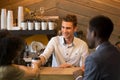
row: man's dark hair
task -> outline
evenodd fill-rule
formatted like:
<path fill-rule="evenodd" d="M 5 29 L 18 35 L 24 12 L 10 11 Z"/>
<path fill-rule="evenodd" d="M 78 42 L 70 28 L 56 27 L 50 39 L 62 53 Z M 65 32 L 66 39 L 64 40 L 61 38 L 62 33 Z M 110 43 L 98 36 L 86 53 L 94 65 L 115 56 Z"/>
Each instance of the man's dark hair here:
<path fill-rule="evenodd" d="M 77 25 L 77 19 L 76 15 L 67 14 L 66 16 L 62 18 L 62 21 L 71 22 L 72 22 L 74 27 L 78 26 Z"/>
<path fill-rule="evenodd" d="M 113 25 L 114 27 L 113 23 L 110 18 L 107 17 L 102 15 L 98 15 L 100 16 L 97 16 L 91 19 L 89 23 L 89 27 L 90 31 L 94 30 L 97 34 L 97 37 L 102 38 L 100 39 L 108 40 L 113 30 Z"/>

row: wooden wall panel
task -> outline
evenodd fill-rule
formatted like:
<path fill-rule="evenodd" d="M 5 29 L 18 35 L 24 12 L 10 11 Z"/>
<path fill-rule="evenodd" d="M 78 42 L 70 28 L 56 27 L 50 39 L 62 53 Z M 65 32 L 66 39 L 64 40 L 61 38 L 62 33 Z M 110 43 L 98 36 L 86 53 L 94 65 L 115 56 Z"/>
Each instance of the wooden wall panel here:
<path fill-rule="evenodd" d="M 76 3 L 76 4 L 79 4 L 94 9 L 101 11 L 104 13 L 106 12 L 107 13 L 115 15 L 120 16 L 120 8 L 117 6 L 116 8 L 115 6 L 106 5 L 105 3 L 103 4 L 103 3 L 99 3 L 98 0 L 92 0 L 92 1 L 89 1 L 89 0 L 70 0 L 72 2 Z M 117 12 L 117 13 L 114 13 Z M 106 0 L 105 0 L 106 1 Z M 114 3 L 114 2 L 113 2 Z M 115 5 L 115 4 L 114 5 Z M 120 6 L 120 5 L 119 5 Z M 103 11 L 104 11 L 104 12 Z"/>
<path fill-rule="evenodd" d="M 100 4 L 106 5 L 119 9 L 120 5 L 120 0 L 91 0 L 97 2 L 98 3 L 102 3 Z"/>
<path fill-rule="evenodd" d="M 37 3 L 43 0 L 18 0 L 20 1 L 16 0 L 9 0 L 7 1 L 8 2 L 2 1 L 6 3 L 5 4 L 1 2 L 0 3 L 2 3 L 0 7 L 2 8 L 3 7 L 9 9 L 14 9 L 18 7 L 19 6 L 25 6 L 29 5 L 30 6 L 32 4 Z"/>
<path fill-rule="evenodd" d="M 65 10 L 69 12 L 73 12 L 77 14 L 82 15 L 86 17 L 89 17 L 90 18 L 96 15 L 102 15 L 100 14 L 106 15 L 113 19 L 114 22 L 116 23 L 120 18 L 117 16 L 106 12 L 98 9 L 99 10 L 91 8 L 86 6 L 80 5 L 73 2 L 71 2 L 67 0 L 61 0 L 61 2 L 58 6 L 59 8 Z M 97 5 L 96 4 L 96 6 L 97 6 Z"/>

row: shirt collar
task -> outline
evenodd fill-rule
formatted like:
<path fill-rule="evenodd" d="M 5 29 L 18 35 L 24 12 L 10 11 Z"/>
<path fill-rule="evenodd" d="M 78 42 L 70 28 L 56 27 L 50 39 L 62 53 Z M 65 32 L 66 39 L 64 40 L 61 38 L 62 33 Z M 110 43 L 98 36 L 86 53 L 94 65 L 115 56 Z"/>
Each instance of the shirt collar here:
<path fill-rule="evenodd" d="M 66 45 L 66 43 L 64 37 L 62 35 L 62 44 L 65 45 Z M 74 39 L 76 38 L 74 38 L 72 43 L 69 45 L 70 47 L 75 45 L 75 40 Z"/>
<path fill-rule="evenodd" d="M 96 48 L 96 51 L 100 46 L 99 44 Z"/>
<path fill-rule="evenodd" d="M 99 48 L 106 46 L 104 45 L 109 45 L 111 43 L 108 41 L 106 41 L 100 44 L 96 47 L 96 50 Z"/>

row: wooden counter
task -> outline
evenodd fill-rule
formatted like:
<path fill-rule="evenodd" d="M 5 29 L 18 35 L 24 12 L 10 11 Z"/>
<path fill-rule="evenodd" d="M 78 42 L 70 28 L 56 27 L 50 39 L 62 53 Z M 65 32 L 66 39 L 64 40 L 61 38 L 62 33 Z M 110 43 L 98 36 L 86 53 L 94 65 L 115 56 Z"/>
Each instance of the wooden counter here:
<path fill-rule="evenodd" d="M 75 80 L 75 75 L 74 77 L 73 73 L 77 73 L 82 75 L 82 72 L 79 67 L 67 68 L 63 68 L 53 67 L 55 68 L 51 67 L 43 67 L 39 69 L 41 70 L 40 71 L 39 74 L 40 72 L 39 79 L 40 80 Z"/>

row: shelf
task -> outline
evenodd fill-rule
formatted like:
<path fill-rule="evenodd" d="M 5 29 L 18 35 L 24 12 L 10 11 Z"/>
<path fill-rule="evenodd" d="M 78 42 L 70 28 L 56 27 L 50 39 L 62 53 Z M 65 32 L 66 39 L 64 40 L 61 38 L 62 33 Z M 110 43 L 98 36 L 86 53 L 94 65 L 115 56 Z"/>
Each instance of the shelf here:
<path fill-rule="evenodd" d="M 26 36 L 38 34 L 53 35 L 57 35 L 57 31 L 55 30 L 9 30 L 11 33 L 15 35 Z"/>

